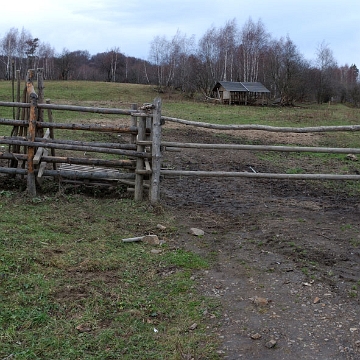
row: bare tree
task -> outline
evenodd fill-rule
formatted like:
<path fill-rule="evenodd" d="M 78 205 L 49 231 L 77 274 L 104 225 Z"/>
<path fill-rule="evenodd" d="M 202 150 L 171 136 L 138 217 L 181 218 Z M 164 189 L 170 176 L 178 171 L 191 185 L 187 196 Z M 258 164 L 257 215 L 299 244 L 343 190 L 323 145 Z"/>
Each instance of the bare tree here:
<path fill-rule="evenodd" d="M 259 81 L 259 74 L 260 62 L 269 40 L 270 36 L 267 32 L 260 18 L 257 23 L 254 23 L 250 17 L 243 27 L 241 33 L 241 44 L 239 49 L 240 65 L 240 80 L 247 82 L 254 82 Z"/>
<path fill-rule="evenodd" d="M 18 38 L 17 48 L 16 52 L 17 60 L 18 60 L 17 69 L 20 70 L 20 77 L 25 78 L 28 69 L 27 68 L 27 57 L 26 52 L 28 47 L 27 42 L 31 41 L 32 37 L 31 33 L 23 28 L 22 29 Z"/>
<path fill-rule="evenodd" d="M 16 53 L 17 46 L 18 40 L 18 30 L 15 28 L 11 28 L 7 34 L 5 34 L 5 35 L 1 42 L 1 51 L 4 57 L 3 62 L 5 66 L 5 78 L 10 80 L 12 76 L 11 71 L 12 67 L 11 65 Z"/>
<path fill-rule="evenodd" d="M 39 59 L 39 67 L 42 67 L 44 70 L 43 74 L 45 79 L 53 79 L 54 77 L 54 63 L 55 51 L 49 44 L 45 44 L 43 43 L 39 45 L 38 53 Z"/>
<path fill-rule="evenodd" d="M 183 91 L 186 91 L 190 89 L 192 80 L 190 76 L 190 67 L 189 58 L 194 52 L 194 43 L 195 39 L 194 36 L 188 38 L 185 33 L 184 35 L 178 30 L 171 42 L 171 45 L 169 57 L 171 69 L 171 73 L 172 77 L 168 79 L 168 85 L 172 86 Z"/>
<path fill-rule="evenodd" d="M 281 97 L 281 105 L 291 105 L 297 99 L 301 98 L 302 94 L 301 89 L 303 85 L 303 72 L 305 65 L 302 55 L 298 51 L 296 46 L 288 35 L 286 39 L 282 38 L 279 40 L 273 40 L 269 45 L 266 59 L 267 67 L 271 81 L 273 93 L 275 97 Z"/>
<path fill-rule="evenodd" d="M 330 101 L 333 96 L 337 94 L 335 93 L 334 74 L 336 67 L 337 69 L 337 64 L 334 58 L 332 50 L 329 47 L 324 41 L 319 46 L 317 50 L 316 68 L 317 72 L 316 80 L 315 84 L 316 88 L 316 94 L 317 102 L 320 103 Z"/>
<path fill-rule="evenodd" d="M 118 47 L 115 47 L 109 51 L 110 68 L 110 72 L 109 81 L 113 82 L 117 82 L 116 81 L 117 68 L 119 64 L 119 60 L 120 50 Z M 127 76 L 127 74 L 125 74 L 125 79 Z M 127 71 L 127 67 L 126 65 L 126 69 Z"/>
<path fill-rule="evenodd" d="M 198 51 L 197 55 L 202 65 L 198 64 L 198 67 L 202 67 L 203 74 L 201 77 L 201 88 L 203 92 L 208 96 L 216 82 L 223 79 L 224 75 L 224 67 L 221 62 L 220 50 L 219 45 L 219 38 L 217 29 L 213 26 L 207 30 L 203 37 L 199 40 Z"/>
<path fill-rule="evenodd" d="M 156 36 L 153 40 L 150 45 L 150 49 L 149 60 L 156 66 L 157 70 L 157 84 L 160 89 L 165 86 L 166 80 L 165 82 L 166 76 L 166 68 L 168 65 L 168 55 L 169 43 L 165 36 L 159 37 L 161 36 Z"/>
<path fill-rule="evenodd" d="M 58 73 L 58 78 L 62 80 L 70 80 L 71 78 L 71 70 L 73 70 L 74 66 L 73 58 L 72 57 L 71 53 L 68 49 L 64 48 L 61 54 L 57 56 L 56 60 L 56 64 Z"/>
<path fill-rule="evenodd" d="M 178 30 L 171 40 L 172 41 L 167 40 L 166 37 L 155 37 L 151 43 L 149 58 L 152 63 L 157 67 L 157 82 L 160 89 L 164 87 L 175 87 L 184 90 L 186 84 L 189 80 L 188 75 L 189 71 L 188 62 L 189 57 L 194 51 L 194 36 L 189 38 Z"/>
<path fill-rule="evenodd" d="M 233 81 L 235 76 L 234 71 L 234 64 L 236 48 L 237 29 L 236 20 L 234 19 L 227 22 L 224 27 L 219 29 L 218 36 L 218 45 L 220 52 L 220 60 L 223 65 L 223 69 L 222 80 L 227 81 Z"/>

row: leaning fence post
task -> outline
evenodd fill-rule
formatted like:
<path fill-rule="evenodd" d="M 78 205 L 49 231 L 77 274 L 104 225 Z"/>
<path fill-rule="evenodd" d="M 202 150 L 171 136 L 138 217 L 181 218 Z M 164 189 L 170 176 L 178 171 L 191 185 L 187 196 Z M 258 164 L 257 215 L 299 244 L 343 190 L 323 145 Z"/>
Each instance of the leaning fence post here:
<path fill-rule="evenodd" d="M 51 123 L 53 123 L 52 109 L 48 109 L 47 114 L 48 112 L 48 121 Z M 50 134 L 50 139 L 55 139 L 54 134 L 54 128 L 50 127 L 52 128 L 49 128 Z M 55 149 L 53 148 L 51 148 L 51 156 L 55 157 Z M 57 170 L 57 165 L 54 161 L 53 164 L 53 170 Z M 46 104 L 50 104 L 52 100 L 48 99 L 46 100 Z"/>
<path fill-rule="evenodd" d="M 37 105 L 38 97 L 34 90 L 32 79 L 34 74 L 34 70 L 28 70 L 28 77 L 26 85 L 28 94 L 30 99 L 30 109 L 29 124 L 28 129 L 27 140 L 33 142 L 35 141 L 36 131 L 37 109 Z M 36 186 L 34 168 L 34 164 L 33 160 L 35 152 L 35 146 L 28 146 L 27 163 L 27 190 L 30 196 L 36 196 Z"/>
<path fill-rule="evenodd" d="M 160 182 L 161 160 L 162 157 L 161 152 L 161 98 L 155 98 L 154 101 L 153 117 L 152 136 L 152 171 L 150 189 L 150 201 L 153 205 L 160 201 Z"/>

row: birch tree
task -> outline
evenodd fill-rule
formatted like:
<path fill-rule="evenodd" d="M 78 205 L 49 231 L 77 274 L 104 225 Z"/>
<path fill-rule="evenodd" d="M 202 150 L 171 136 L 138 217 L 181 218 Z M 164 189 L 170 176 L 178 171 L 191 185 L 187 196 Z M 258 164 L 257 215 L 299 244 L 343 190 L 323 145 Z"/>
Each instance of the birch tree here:
<path fill-rule="evenodd" d="M 117 69 L 119 64 L 120 53 L 120 49 L 117 47 L 112 48 L 109 53 L 110 65 L 110 77 L 109 81 L 114 82 L 116 82 Z M 127 78 L 128 77 L 127 72 L 127 65 L 126 67 L 126 71 L 125 78 Z"/>
<path fill-rule="evenodd" d="M 213 86 L 214 86 L 216 82 L 222 80 L 224 76 L 224 67 L 221 62 L 221 52 L 219 46 L 219 41 L 218 30 L 213 26 L 207 30 L 203 37 L 199 40 L 198 51 L 197 55 L 202 65 L 203 71 L 204 73 L 202 77 L 202 89 L 206 95 L 209 95 Z"/>
<path fill-rule="evenodd" d="M 16 46 L 17 66 L 17 70 L 20 70 L 20 77 L 25 78 L 28 69 L 26 68 L 27 64 L 27 57 L 26 52 L 27 48 L 27 44 L 32 38 L 32 37 L 31 33 L 23 28 L 22 29 L 18 38 L 17 47 Z"/>
<path fill-rule="evenodd" d="M 220 59 L 219 59 L 222 63 L 223 71 L 221 80 L 226 81 L 234 81 L 234 65 L 236 47 L 237 29 L 236 20 L 234 19 L 227 22 L 224 27 L 219 29 L 218 34 L 218 43 Z"/>
<path fill-rule="evenodd" d="M 241 81 L 248 82 L 254 82 L 259 81 L 259 71 L 261 58 L 267 46 L 270 36 L 267 32 L 260 18 L 256 24 L 250 17 L 243 27 L 241 33 L 241 44 L 239 48 L 240 75 Z"/>
<path fill-rule="evenodd" d="M 157 84 L 161 90 L 165 84 L 166 75 L 165 73 L 168 62 L 168 53 L 169 43 L 165 36 L 159 37 L 161 36 L 156 36 L 153 40 L 150 45 L 150 49 L 149 60 L 156 66 L 157 70 Z"/>
<path fill-rule="evenodd" d="M 39 46 L 38 52 L 39 58 L 39 67 L 42 67 L 44 70 L 43 75 L 44 73 L 44 79 L 53 79 L 54 77 L 54 70 L 55 72 L 54 63 L 55 51 L 50 45 L 50 44 L 41 43 Z"/>
<path fill-rule="evenodd" d="M 178 30 L 171 42 L 170 55 L 170 60 L 172 68 L 171 72 L 172 76 L 168 84 L 171 85 L 180 90 L 185 91 L 189 90 L 192 86 L 191 69 L 191 63 L 190 58 L 194 53 L 194 49 L 195 37 L 191 36 L 189 39 L 186 34 L 183 34 Z"/>
<path fill-rule="evenodd" d="M 9 33 L 6 33 L 1 42 L 1 51 L 3 55 L 3 62 L 5 66 L 5 78 L 7 79 L 11 79 L 12 75 L 11 71 L 12 67 L 12 60 L 15 58 L 18 40 L 18 31 L 16 28 L 12 28 L 7 32 Z"/>

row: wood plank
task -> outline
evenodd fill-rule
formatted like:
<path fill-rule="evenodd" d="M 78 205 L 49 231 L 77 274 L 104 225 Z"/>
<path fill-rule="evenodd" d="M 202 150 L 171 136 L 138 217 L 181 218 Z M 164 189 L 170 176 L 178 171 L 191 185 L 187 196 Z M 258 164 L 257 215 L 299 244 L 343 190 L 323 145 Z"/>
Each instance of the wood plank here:
<path fill-rule="evenodd" d="M 43 154 L 44 149 L 43 147 L 39 147 L 37 150 L 35 155 L 33 161 L 35 165 L 39 164 L 40 161 Z M 48 128 L 45 133 L 43 139 L 49 139 L 50 135 L 50 129 Z M 46 155 L 47 157 L 48 153 L 48 151 Z"/>

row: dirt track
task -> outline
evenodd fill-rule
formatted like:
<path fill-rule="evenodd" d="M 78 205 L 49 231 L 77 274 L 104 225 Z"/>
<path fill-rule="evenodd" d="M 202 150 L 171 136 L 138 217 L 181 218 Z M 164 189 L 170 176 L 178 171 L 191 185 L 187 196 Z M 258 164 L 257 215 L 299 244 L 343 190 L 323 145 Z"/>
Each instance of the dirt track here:
<path fill-rule="evenodd" d="M 175 242 L 210 257 L 214 265 L 210 270 L 197 274 L 199 287 L 204 294 L 220 299 L 224 309 L 222 316 L 215 318 L 215 330 L 223 343 L 218 352 L 226 359 L 360 359 L 360 316 L 359 312 L 360 266 L 360 247 L 359 196 L 351 197 L 339 189 L 328 189 L 320 182 L 280 180 L 261 180 L 237 178 L 220 179 L 212 178 L 177 177 L 162 179 L 162 202 L 183 224 Z M 180 153 L 165 152 L 164 165 L 175 169 L 239 171 L 281 172 L 280 168 L 260 160 L 251 152 L 220 151 L 210 150 L 202 151 L 184 150 Z M 213 132 L 184 127 L 171 126 L 163 133 L 164 140 L 175 141 L 224 142 L 223 137 L 216 136 Z M 287 140 L 301 144 L 315 144 L 318 138 L 298 136 Z M 251 134 L 253 140 L 268 143 L 283 143 L 287 139 L 261 138 L 261 134 Z M 205 236 L 200 238 L 189 235 L 187 231 L 191 226 L 205 230 Z"/>

